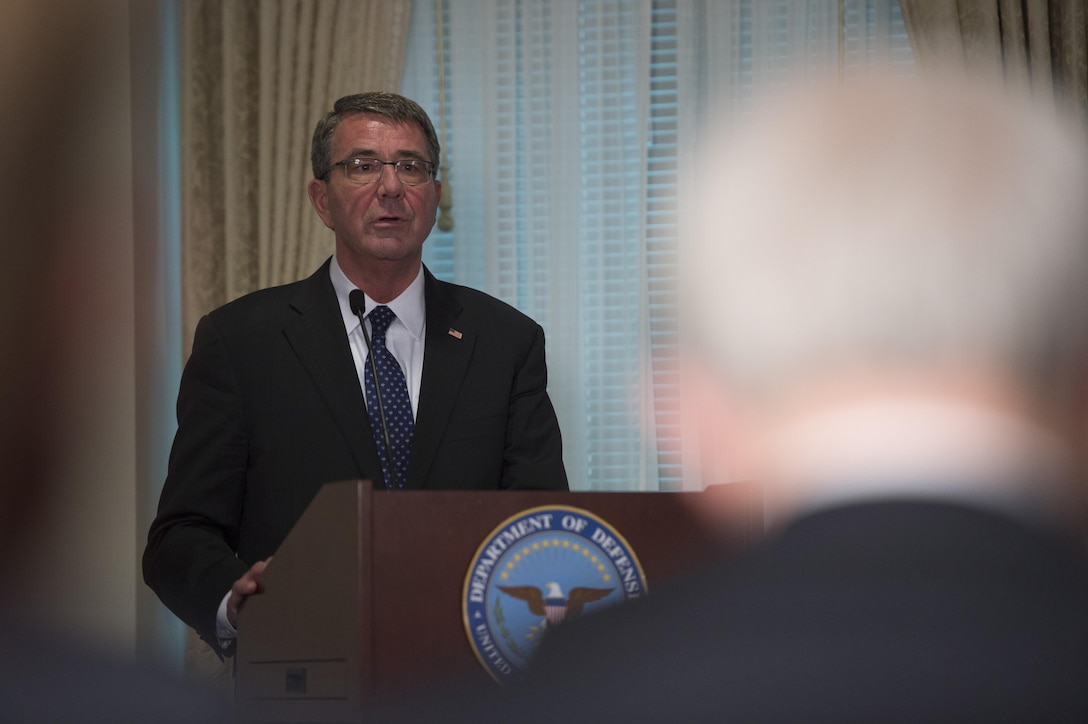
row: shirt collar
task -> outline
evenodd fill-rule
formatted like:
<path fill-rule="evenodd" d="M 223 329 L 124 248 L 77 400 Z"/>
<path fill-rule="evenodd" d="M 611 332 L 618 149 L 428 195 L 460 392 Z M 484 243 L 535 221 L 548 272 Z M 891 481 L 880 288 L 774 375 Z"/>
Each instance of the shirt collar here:
<path fill-rule="evenodd" d="M 963 401 L 891 399 L 879 402 L 844 405 L 809 414 L 776 433 L 774 486 L 780 489 L 785 507 L 777 512 L 775 503 L 768 504 L 768 518 L 773 520 L 823 508 L 874 500 L 935 499 L 996 509 L 1015 516 L 1062 520 L 1077 492 L 1071 485 L 1072 459 L 1062 443 L 1045 430 L 1012 413 Z"/>
<path fill-rule="evenodd" d="M 422 338 L 425 324 L 425 303 L 423 265 L 411 284 L 397 297 L 386 304 L 417 341 Z M 359 319 L 351 310 L 349 299 L 350 292 L 358 288 L 347 277 L 339 265 L 334 254 L 330 266 L 330 276 L 342 314 L 347 334 L 351 335 L 359 325 Z M 364 292 L 367 312 L 379 305 Z"/>

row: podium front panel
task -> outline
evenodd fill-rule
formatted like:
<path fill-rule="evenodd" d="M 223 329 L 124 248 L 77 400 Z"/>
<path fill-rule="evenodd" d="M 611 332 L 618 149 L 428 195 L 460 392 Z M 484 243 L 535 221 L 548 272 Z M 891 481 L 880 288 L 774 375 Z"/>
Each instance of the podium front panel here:
<path fill-rule="evenodd" d="M 501 522 L 527 509 L 552 505 L 572 506 L 592 513 L 621 533 L 638 557 L 652 596 L 656 584 L 751 544 L 762 533 L 762 509 L 755 486 L 738 484 L 718 487 L 714 495 L 727 498 L 736 512 L 732 526 L 714 531 L 695 515 L 693 505 L 702 493 L 503 491 L 373 491 L 368 481 L 324 485 L 274 558 L 265 575 L 265 593 L 248 601 L 240 621 L 235 702 L 241 719 L 253 721 L 356 721 L 363 701 L 395 697 L 417 689 L 459 680 L 472 683 L 490 679 L 470 646 L 461 613 L 465 580 L 478 547 Z"/>

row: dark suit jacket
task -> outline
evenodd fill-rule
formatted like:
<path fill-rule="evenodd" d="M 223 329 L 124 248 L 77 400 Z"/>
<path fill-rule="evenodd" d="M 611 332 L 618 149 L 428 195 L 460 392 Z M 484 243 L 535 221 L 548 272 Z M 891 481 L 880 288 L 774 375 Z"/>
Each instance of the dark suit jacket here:
<path fill-rule="evenodd" d="M 222 597 L 251 564 L 272 554 L 324 482 L 365 478 L 383 480 L 359 381 L 326 263 L 307 280 L 256 292 L 215 310 L 200 321 L 178 394 L 178 427 L 158 511 L 143 558 L 145 580 L 171 610 L 216 647 L 215 616 Z M 423 370 L 407 482 L 409 489 L 567 488 L 559 427 L 549 398 L 542 327 L 510 306 L 478 291 L 438 281 L 425 269 L 426 338 Z"/>
<path fill-rule="evenodd" d="M 445 700 L 433 709 L 411 712 L 414 721 L 717 722 L 903 722 L 1088 721 L 1088 564 L 1079 545 L 992 512 L 951 505 L 903 502 L 856 505 L 809 515 L 739 558 L 675 586 L 656 588 L 649 598 L 565 623 L 549 632 L 534 663 L 534 675 L 525 687 Z"/>

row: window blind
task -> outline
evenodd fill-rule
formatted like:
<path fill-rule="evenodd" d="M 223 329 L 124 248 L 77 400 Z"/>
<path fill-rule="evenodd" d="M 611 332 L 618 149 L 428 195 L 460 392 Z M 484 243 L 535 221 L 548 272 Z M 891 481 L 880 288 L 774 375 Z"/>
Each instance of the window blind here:
<path fill-rule="evenodd" d="M 690 458 L 700 453 L 686 445 L 676 366 L 678 240 L 681 236 L 685 164 L 693 163 L 711 109 L 742 113 L 757 87 L 780 82 L 798 69 L 836 60 L 839 27 L 838 0 L 585 0 L 557 3 L 540 0 L 446 0 L 440 4 L 446 31 L 448 184 L 454 198 L 452 232 L 434 231 L 425 246 L 425 263 L 440 278 L 480 288 L 518 307 L 541 323 L 547 334 L 550 390 L 563 430 L 567 470 L 574 488 L 599 490 L 676 489 L 727 480 L 728 470 L 714 469 L 709 480 L 690 481 Z M 845 7 L 845 64 L 889 63 L 910 69 L 909 43 L 896 0 L 847 0 Z M 419 102 L 438 120 L 438 83 L 435 2 L 414 3 L 402 91 Z"/>

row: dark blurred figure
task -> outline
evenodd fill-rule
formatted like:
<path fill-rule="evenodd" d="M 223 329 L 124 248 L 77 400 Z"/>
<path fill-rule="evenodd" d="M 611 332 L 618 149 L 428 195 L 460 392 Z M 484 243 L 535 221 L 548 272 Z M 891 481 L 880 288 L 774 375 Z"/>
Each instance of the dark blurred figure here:
<path fill-rule="evenodd" d="M 226 720 L 226 713 L 165 677 L 33 622 L 41 618 L 27 608 L 24 595 L 34 584 L 34 571 L 25 571 L 25 560 L 46 543 L 42 537 L 69 481 L 61 479 L 63 452 L 84 433 L 72 422 L 82 416 L 72 405 L 80 390 L 93 388 L 97 380 L 86 373 L 86 344 L 109 344 L 108 340 L 86 340 L 85 321 L 101 310 L 96 301 L 106 292 L 95 284 L 103 277 L 92 270 L 103 231 L 95 225 L 99 217 L 88 190 L 100 182 L 86 151 L 100 141 L 87 133 L 98 110 L 97 83 L 105 71 L 99 57 L 112 37 L 128 30 L 107 25 L 118 15 L 98 2 L 42 2 L 38 0 L 6 0 L 0 4 L 0 341 L 0 653 L 0 721 L 206 722 Z"/>
<path fill-rule="evenodd" d="M 700 400 L 724 399 L 717 441 L 737 466 L 767 486 L 769 537 L 749 553 L 641 601 L 563 625 L 548 634 L 528 687 L 503 693 L 500 704 L 446 705 L 466 720 L 591 722 L 817 721 L 1088 721 L 1088 573 L 1081 525 L 1088 389 L 1088 161 L 1085 144 L 1048 113 L 992 91 L 948 81 L 871 80 L 802 90 L 764 110 L 740 136 L 699 156 L 705 174 L 687 232 L 684 329 L 704 373 L 684 376 L 701 384 Z"/>

